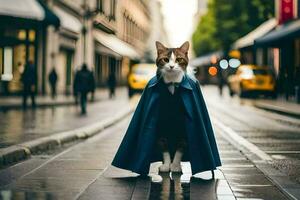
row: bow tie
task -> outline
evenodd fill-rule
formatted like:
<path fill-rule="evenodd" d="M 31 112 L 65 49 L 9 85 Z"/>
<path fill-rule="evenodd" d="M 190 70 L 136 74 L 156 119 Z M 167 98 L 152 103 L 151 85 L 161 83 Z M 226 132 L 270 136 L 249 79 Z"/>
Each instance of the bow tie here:
<path fill-rule="evenodd" d="M 169 82 L 171 83 L 166 83 L 167 86 L 172 86 L 179 87 L 180 83 L 176 82 Z"/>

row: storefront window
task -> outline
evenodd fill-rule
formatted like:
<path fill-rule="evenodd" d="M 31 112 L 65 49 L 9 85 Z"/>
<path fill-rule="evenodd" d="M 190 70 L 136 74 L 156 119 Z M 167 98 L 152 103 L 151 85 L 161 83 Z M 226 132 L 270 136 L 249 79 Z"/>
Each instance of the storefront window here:
<path fill-rule="evenodd" d="M 30 42 L 34 42 L 36 37 L 36 33 L 35 30 L 29 30 L 29 34 L 28 38 Z"/>
<path fill-rule="evenodd" d="M 20 30 L 19 29 L 18 34 L 17 36 L 19 40 L 26 40 L 26 30 Z"/>
<path fill-rule="evenodd" d="M 36 51 L 35 45 L 36 37 L 36 31 L 32 29 L 17 29 L 13 27 L 6 27 L 0 34 L 0 40 L 4 42 L 4 47 L 0 48 L 0 80 L 9 82 L 8 83 L 5 89 L 9 92 L 14 93 L 19 93 L 22 89 L 22 83 L 21 78 L 24 68 L 28 61 L 35 63 L 36 59 L 35 57 Z"/>
<path fill-rule="evenodd" d="M 29 60 L 30 60 L 34 62 L 35 58 L 34 60 L 35 56 L 35 46 L 34 45 L 30 45 L 29 47 L 29 51 L 28 54 L 29 52 L 28 59 Z"/>
<path fill-rule="evenodd" d="M 1 75 L 1 80 L 5 81 L 9 81 L 12 80 L 13 76 L 12 74 L 13 58 L 13 51 L 11 47 L 5 47 L 3 51 L 4 51 L 3 54 L 3 71 Z"/>
<path fill-rule="evenodd" d="M 9 84 L 9 90 L 12 92 L 16 92 L 21 90 L 22 89 L 21 80 L 21 74 L 23 73 L 24 67 L 26 63 L 26 45 L 24 44 L 23 44 L 16 46 L 13 50 L 13 55 L 14 59 L 13 64 L 13 72 L 12 70 L 13 77 L 12 81 Z"/>

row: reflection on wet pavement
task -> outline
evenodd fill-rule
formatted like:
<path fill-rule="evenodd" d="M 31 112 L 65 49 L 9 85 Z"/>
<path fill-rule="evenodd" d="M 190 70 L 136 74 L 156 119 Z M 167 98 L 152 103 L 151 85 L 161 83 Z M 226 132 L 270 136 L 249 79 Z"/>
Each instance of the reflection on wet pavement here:
<path fill-rule="evenodd" d="M 51 193 L 43 192 L 35 192 L 21 191 L 3 190 L 4 191 L 0 191 L 0 200 L 49 200 L 56 199 Z"/>
<path fill-rule="evenodd" d="M 171 176 L 169 173 L 163 173 L 159 175 L 163 178 L 161 183 L 156 183 L 152 182 L 151 187 L 150 195 L 149 199 L 152 200 L 156 200 L 160 199 L 163 200 L 174 199 L 178 200 L 185 199 L 189 199 L 190 197 L 189 189 L 188 184 L 181 184 L 180 178 L 182 174 L 175 174 Z"/>
<path fill-rule="evenodd" d="M 74 106 L 58 107 L 29 110 L 24 111 L 20 110 L 10 110 L 6 112 L 0 112 L 0 148 L 3 148 L 12 145 L 28 141 L 53 134 L 59 132 L 71 130 L 108 118 L 112 115 L 114 110 L 119 110 L 128 105 L 128 97 L 122 93 L 117 99 L 111 100 L 103 100 L 99 102 L 88 105 L 88 112 L 87 116 L 81 116 L 79 108 Z"/>

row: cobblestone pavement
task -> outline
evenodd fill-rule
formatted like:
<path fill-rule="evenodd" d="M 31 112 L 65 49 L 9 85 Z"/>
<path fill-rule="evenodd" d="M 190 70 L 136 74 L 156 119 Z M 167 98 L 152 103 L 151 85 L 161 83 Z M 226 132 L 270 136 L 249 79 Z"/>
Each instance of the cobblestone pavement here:
<path fill-rule="evenodd" d="M 12 145 L 28 141 L 59 132 L 75 129 L 101 120 L 110 116 L 116 112 L 113 111 L 119 110 L 128 104 L 127 92 L 125 88 L 123 88 L 116 91 L 117 97 L 112 100 L 108 99 L 108 95 L 104 92 L 97 94 L 97 98 L 101 99 L 100 101 L 89 104 L 87 108 L 88 114 L 85 116 L 80 115 L 80 111 L 79 107 L 73 106 L 64 106 L 49 108 L 41 108 L 24 110 L 9 110 L 5 112 L 0 112 L 0 149 Z"/>

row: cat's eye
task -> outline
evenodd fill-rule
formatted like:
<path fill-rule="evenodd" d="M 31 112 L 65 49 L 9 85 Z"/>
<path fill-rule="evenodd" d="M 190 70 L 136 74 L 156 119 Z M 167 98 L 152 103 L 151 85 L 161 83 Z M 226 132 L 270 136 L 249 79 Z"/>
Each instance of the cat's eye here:
<path fill-rule="evenodd" d="M 183 60 L 183 58 L 176 58 L 176 62 L 179 63 L 181 63 Z"/>
<path fill-rule="evenodd" d="M 169 62 L 169 59 L 167 58 L 163 58 L 164 63 L 165 62 Z"/>

